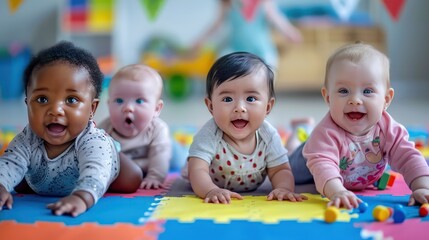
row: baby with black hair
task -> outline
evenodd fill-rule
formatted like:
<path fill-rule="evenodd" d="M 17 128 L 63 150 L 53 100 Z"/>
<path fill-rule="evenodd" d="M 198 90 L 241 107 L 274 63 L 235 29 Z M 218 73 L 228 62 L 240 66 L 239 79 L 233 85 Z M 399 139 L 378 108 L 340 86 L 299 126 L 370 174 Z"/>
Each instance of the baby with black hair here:
<path fill-rule="evenodd" d="M 269 65 L 261 58 L 256 55 L 246 52 L 233 52 L 218 59 L 211 68 L 207 76 L 205 104 L 212 117 L 196 134 L 190 147 L 187 165 L 182 172 L 182 176 L 189 181 L 195 194 L 207 203 L 216 203 L 229 204 L 232 198 L 243 199 L 241 193 L 255 190 L 263 183 L 268 176 L 272 186 L 272 190 L 267 196 L 267 200 L 287 200 L 295 202 L 306 200 L 307 196 L 295 193 L 294 179 L 287 154 L 287 150 L 283 147 L 277 130 L 265 119 L 271 111 L 275 103 L 274 80 L 274 74 Z"/>
<path fill-rule="evenodd" d="M 11 142 L 5 152 L 0 158 L 0 210 L 4 207 L 11 209 L 13 203 L 12 190 L 22 193 L 33 192 L 40 195 L 59 196 L 63 197 L 56 202 L 47 205 L 54 215 L 68 214 L 72 216 L 77 216 L 86 211 L 96 203 L 108 189 L 115 192 L 133 192 L 137 190 L 142 179 L 141 171 L 131 163 L 120 158 L 118 146 L 103 130 L 96 128 L 93 117 L 98 105 L 103 76 L 95 59 L 89 52 L 64 41 L 42 51 L 32 58 L 24 73 L 25 98 L 29 123 Z"/>

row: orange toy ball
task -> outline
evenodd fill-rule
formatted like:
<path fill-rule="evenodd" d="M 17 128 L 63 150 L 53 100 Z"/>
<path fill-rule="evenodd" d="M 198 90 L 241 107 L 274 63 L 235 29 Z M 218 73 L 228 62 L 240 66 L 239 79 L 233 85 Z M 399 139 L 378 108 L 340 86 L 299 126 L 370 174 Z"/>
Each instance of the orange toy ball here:
<path fill-rule="evenodd" d="M 335 222 L 340 214 L 340 212 L 338 208 L 333 206 L 329 206 L 325 211 L 324 218 L 325 218 L 325 222 L 330 223 Z"/>

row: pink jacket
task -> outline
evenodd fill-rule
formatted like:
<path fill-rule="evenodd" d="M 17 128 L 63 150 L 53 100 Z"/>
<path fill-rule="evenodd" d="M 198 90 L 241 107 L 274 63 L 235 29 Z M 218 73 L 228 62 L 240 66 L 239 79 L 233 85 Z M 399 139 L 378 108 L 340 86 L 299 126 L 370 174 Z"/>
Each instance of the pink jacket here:
<path fill-rule="evenodd" d="M 409 187 L 415 178 L 422 176 L 429 176 L 429 168 L 425 159 L 419 151 L 414 147 L 414 143 L 408 140 L 409 135 L 405 128 L 397 122 L 386 112 L 384 112 L 381 119 L 373 129 L 367 134 L 363 136 L 354 136 L 345 131 L 334 123 L 329 112 L 314 129 L 304 147 L 303 154 L 307 161 L 307 165 L 314 178 L 317 189 L 322 195 L 326 182 L 334 178 L 339 178 L 347 189 L 354 190 L 361 190 L 372 184 L 380 178 L 388 163 L 392 170 L 401 173 Z"/>

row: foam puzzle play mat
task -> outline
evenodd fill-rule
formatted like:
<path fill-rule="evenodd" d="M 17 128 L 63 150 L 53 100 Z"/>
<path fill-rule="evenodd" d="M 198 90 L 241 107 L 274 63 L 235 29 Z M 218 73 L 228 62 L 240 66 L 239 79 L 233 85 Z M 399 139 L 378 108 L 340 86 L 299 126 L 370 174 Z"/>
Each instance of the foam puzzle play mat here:
<path fill-rule="evenodd" d="M 98 203 L 85 213 L 75 218 L 70 216 L 55 216 L 46 208 L 47 204 L 55 201 L 59 198 L 27 194 L 14 194 L 13 208 L 0 210 L 0 239 L 150 239 L 268 239 L 429 239 L 429 205 L 415 206 L 407 206 L 410 192 L 402 176 L 396 173 L 387 171 L 374 188 L 355 193 L 365 202 L 357 209 L 352 210 L 327 208 L 326 204 L 328 200 L 315 191 L 314 184 L 297 186 L 296 190 L 307 196 L 308 200 L 301 202 L 277 201 L 267 201 L 266 196 L 270 190 L 271 184 L 267 181 L 255 191 L 245 193 L 243 200 L 234 200 L 229 204 L 207 204 L 194 195 L 188 182 L 181 178 L 177 169 L 172 169 L 165 183 L 167 189 L 155 190 L 140 190 L 132 194 L 106 194 Z M 17 128 L 1 128 L 0 137 L 0 145 L 3 150 Z M 182 129 L 173 131 L 180 146 L 187 145 L 193 136 Z M 422 153 L 427 147 L 427 135 L 411 130 L 411 136 L 415 138 Z M 427 152 L 423 152 L 427 158 Z"/>

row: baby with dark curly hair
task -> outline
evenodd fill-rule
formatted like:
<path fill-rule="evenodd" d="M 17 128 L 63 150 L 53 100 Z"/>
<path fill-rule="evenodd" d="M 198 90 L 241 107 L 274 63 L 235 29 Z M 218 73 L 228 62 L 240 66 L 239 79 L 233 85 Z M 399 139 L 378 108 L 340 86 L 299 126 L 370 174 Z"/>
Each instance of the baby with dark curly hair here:
<path fill-rule="evenodd" d="M 98 105 L 103 77 L 95 58 L 87 51 L 64 41 L 42 51 L 32 58 L 24 73 L 25 98 L 29 123 L 11 142 L 5 152 L 0 158 L 0 211 L 3 207 L 12 208 L 13 199 L 11 192 L 35 192 L 36 194 L 63 197 L 54 203 L 48 204 L 48 208 L 56 215 L 68 214 L 72 216 L 77 216 L 86 211 L 96 203 L 108 189 L 117 192 L 133 192 L 137 190 L 142 178 L 140 170 L 127 162 L 120 160 L 119 149 L 111 137 L 102 130 L 95 127 L 93 117 Z"/>

